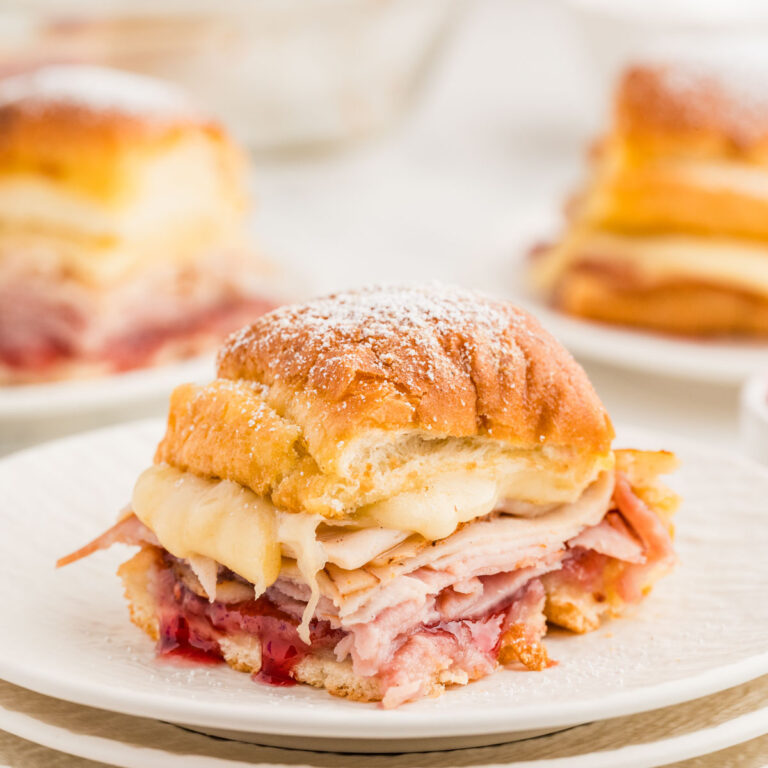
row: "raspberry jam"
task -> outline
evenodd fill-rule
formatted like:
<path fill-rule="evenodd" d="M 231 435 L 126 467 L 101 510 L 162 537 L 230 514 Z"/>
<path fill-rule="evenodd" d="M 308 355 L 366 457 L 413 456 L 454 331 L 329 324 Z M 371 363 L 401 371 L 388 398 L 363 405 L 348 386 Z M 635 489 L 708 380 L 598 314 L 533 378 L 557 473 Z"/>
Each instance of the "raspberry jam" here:
<path fill-rule="evenodd" d="M 210 664 L 222 661 L 223 657 L 219 643 L 219 638 L 248 635 L 259 637 L 261 646 L 261 669 L 252 676 L 255 681 L 276 686 L 287 686 L 295 684 L 292 674 L 295 667 L 311 649 L 331 648 L 343 637 L 343 632 L 331 629 L 327 622 L 313 621 L 310 625 L 310 646 L 299 638 L 296 619 L 275 606 L 267 597 L 230 604 L 215 601 L 211 603 L 196 594 L 176 580 L 172 571 L 169 567 L 157 575 L 156 584 L 156 595 L 159 607 L 159 637 L 156 648 L 159 657 Z"/>
<path fill-rule="evenodd" d="M 294 685 L 295 681 L 291 675 L 293 668 L 303 656 L 295 645 L 281 637 L 277 636 L 262 643 L 262 666 L 259 672 L 252 676 L 254 680 L 274 686 L 287 686 Z"/>
<path fill-rule="evenodd" d="M 222 660 L 218 644 L 213 641 L 207 641 L 190 631 L 187 621 L 180 615 L 170 615 L 160 623 L 160 635 L 156 647 L 157 654 L 165 659 L 192 662 L 198 664 L 219 664 Z"/>

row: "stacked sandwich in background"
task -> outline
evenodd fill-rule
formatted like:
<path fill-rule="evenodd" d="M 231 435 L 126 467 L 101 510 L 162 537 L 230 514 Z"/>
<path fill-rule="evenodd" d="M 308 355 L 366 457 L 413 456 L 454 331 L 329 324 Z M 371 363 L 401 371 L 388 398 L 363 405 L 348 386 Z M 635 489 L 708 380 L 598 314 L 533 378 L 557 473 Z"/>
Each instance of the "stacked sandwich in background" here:
<path fill-rule="evenodd" d="M 681 334 L 768 336 L 768 69 L 750 61 L 712 61 L 708 63 L 686 62 L 638 65 L 625 71 L 617 89 L 612 127 L 593 152 L 590 180 L 570 204 L 565 232 L 556 246 L 537 249 L 532 256 L 532 274 L 537 289 L 561 310 L 593 319 Z"/>
<path fill-rule="evenodd" d="M 246 233 L 248 206 L 245 158 L 222 127 L 191 105 L 183 93 L 163 82 L 107 69 L 58 65 L 0 80 L 0 383 L 21 383 L 121 371 L 191 355 L 215 346 L 229 332 L 274 305 L 264 294 L 265 264 L 254 254 Z"/>

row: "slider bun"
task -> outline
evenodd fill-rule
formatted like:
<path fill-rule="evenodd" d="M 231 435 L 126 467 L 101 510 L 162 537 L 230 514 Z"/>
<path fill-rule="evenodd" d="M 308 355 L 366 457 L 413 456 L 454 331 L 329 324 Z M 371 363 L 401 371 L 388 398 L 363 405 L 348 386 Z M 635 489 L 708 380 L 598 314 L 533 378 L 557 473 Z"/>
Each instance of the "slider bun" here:
<path fill-rule="evenodd" d="M 221 174 L 239 174 L 242 160 L 225 131 L 219 124 L 197 111 L 183 92 L 171 84 L 145 76 L 105 68 L 58 64 L 0 80 L 0 175 L 40 176 L 58 185 L 68 187 L 90 197 L 119 202 L 133 193 L 142 167 L 178 144 L 191 139 L 218 147 Z"/>
<path fill-rule="evenodd" d="M 722 62 L 720 66 L 679 62 L 631 67 L 625 71 L 615 95 L 615 115 L 612 130 L 593 152 L 594 179 L 578 206 L 577 216 L 610 231 L 636 233 L 674 232 L 768 239 L 768 203 L 763 168 L 768 162 L 768 71 L 758 76 L 752 69 Z M 741 186 L 731 187 L 734 178 Z"/>
<path fill-rule="evenodd" d="M 628 148 L 656 154 L 673 153 L 688 157 L 731 156 L 737 155 L 739 160 L 760 163 L 768 163 L 768 90 L 765 85 L 767 69 L 747 60 L 713 60 L 708 62 L 684 61 L 637 65 L 626 70 L 619 84 L 615 106 L 617 131 L 629 137 Z"/>
<path fill-rule="evenodd" d="M 610 420 L 581 367 L 529 314 L 508 303 L 452 288 L 431 286 L 401 288 L 385 287 L 341 294 L 273 311 L 229 338 L 219 355 L 218 380 L 207 386 L 184 385 L 173 393 L 166 435 L 155 459 L 200 474 L 231 479 L 271 498 L 278 507 L 337 518 L 358 507 L 404 492 L 429 488 L 439 478 L 462 471 L 494 480 L 503 494 L 540 504 L 576 499 L 601 470 L 612 466 Z"/>
<path fill-rule="evenodd" d="M 26 279 L 67 280 L 91 290 L 110 289 L 165 264 L 177 269 L 189 268 L 215 253 L 239 252 L 245 248 L 245 221 L 248 205 L 245 157 L 222 127 L 194 109 L 184 94 L 169 83 L 107 68 L 62 65 L 48 67 L 0 80 L 0 265 L 9 264 Z"/>
<path fill-rule="evenodd" d="M 759 337 L 768 337 L 768 297 L 759 293 L 724 285 L 681 279 L 655 285 L 647 285 L 607 269 L 583 268 L 576 265 L 560 279 L 553 301 L 563 311 L 600 321 L 651 329 L 667 333 L 675 333 L 703 337 L 734 334 Z"/>

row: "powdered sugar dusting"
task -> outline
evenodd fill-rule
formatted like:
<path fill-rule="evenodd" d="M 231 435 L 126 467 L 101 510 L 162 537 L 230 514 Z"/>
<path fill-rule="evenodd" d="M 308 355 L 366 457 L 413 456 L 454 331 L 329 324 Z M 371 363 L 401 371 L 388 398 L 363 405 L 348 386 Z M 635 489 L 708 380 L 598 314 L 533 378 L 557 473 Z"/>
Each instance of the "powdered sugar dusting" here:
<path fill-rule="evenodd" d="M 668 60 L 654 67 L 661 88 L 688 125 L 710 125 L 714 122 L 730 133 L 736 141 L 747 143 L 760 139 L 768 130 L 768 56 L 744 53 L 736 54 L 732 51 L 726 54 L 714 51 L 708 54 Z"/>
<path fill-rule="evenodd" d="M 21 102 L 27 102 L 43 104 L 60 103 L 82 106 L 96 111 L 113 112 L 136 115 L 159 114 L 167 115 L 190 114 L 196 111 L 191 100 L 182 90 L 167 82 L 138 74 L 102 67 L 74 65 L 60 65 L 41 68 L 31 72 L 13 76 L 0 81 L 0 106 Z"/>
<path fill-rule="evenodd" d="M 221 359 L 242 352 L 253 343 L 275 350 L 281 350 L 279 368 L 290 375 L 311 367 L 314 378 L 325 378 L 324 366 L 331 368 L 341 349 L 350 344 L 354 348 L 358 363 L 373 368 L 396 368 L 406 375 L 406 383 L 414 384 L 414 374 L 433 383 L 445 373 L 444 341 L 461 336 L 464 354 L 477 353 L 481 343 L 486 352 L 498 358 L 508 353 L 509 343 L 507 336 L 510 325 L 518 325 L 522 332 L 534 335 L 528 316 L 507 304 L 492 301 L 474 292 L 435 283 L 428 286 L 374 287 L 359 291 L 332 295 L 305 304 L 282 307 L 265 317 L 265 322 L 243 329 L 230 337 L 222 352 Z"/>
<path fill-rule="evenodd" d="M 565 349 L 523 310 L 471 291 L 435 284 L 375 287 L 331 296 L 275 310 L 229 338 L 219 356 L 218 375 L 223 378 L 256 380 L 268 386 L 271 397 L 290 398 L 290 390 L 334 404 L 334 419 L 326 420 L 325 435 L 333 424 L 341 433 L 345 425 L 364 422 L 390 428 L 418 424 L 420 428 L 447 434 L 483 434 L 501 438 L 513 434 L 516 442 L 541 444 L 546 441 L 610 440 L 610 428 L 600 403 L 585 375 Z"/>

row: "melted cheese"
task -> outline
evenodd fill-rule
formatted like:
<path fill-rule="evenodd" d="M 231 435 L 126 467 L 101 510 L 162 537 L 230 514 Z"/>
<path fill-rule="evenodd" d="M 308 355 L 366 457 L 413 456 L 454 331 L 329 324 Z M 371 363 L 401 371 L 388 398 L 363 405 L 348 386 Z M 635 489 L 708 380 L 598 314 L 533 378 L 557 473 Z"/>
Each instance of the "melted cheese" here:
<path fill-rule="evenodd" d="M 598 233 L 584 238 L 571 254 L 575 261 L 582 255 L 588 256 L 591 261 L 602 261 L 613 266 L 625 264 L 645 278 L 659 281 L 667 279 L 684 278 L 714 282 L 768 295 L 768 248 L 741 241 L 680 235 L 656 236 L 626 236 L 614 234 Z"/>
<path fill-rule="evenodd" d="M 279 512 L 271 503 L 232 481 L 207 479 L 164 465 L 156 465 L 146 470 L 138 479 L 133 493 L 133 510 L 142 522 L 154 532 L 161 545 L 175 556 L 187 560 L 210 601 L 217 595 L 216 563 L 222 564 L 253 584 L 256 598 L 278 578 L 283 556 L 294 558 L 301 573 L 313 592 L 299 627 L 299 634 L 305 642 L 309 643 L 309 623 L 320 595 L 316 574 L 326 566 L 326 553 L 315 532 L 322 519 L 319 515 Z"/>
<path fill-rule="evenodd" d="M 311 589 L 311 596 L 306 606 L 298 630 L 299 637 L 306 643 L 310 644 L 309 622 L 314 614 L 320 595 L 317 573 L 325 567 L 327 560 L 323 546 L 317 539 L 317 527 L 323 520 L 322 516 L 303 513 L 277 512 L 278 527 L 277 535 L 285 554 L 294 557 L 302 576 Z"/>
<path fill-rule="evenodd" d="M 217 579 L 217 564 L 223 565 L 253 584 L 256 598 L 278 579 L 284 557 L 293 559 L 311 593 L 299 627 L 300 638 L 309 643 L 309 624 L 321 595 L 317 575 L 329 562 L 353 572 L 412 536 L 414 532 L 433 542 L 450 536 L 460 524 L 486 515 L 497 508 L 531 520 L 530 525 L 544 529 L 550 523 L 552 506 L 504 504 L 500 484 L 492 479 L 457 473 L 435 482 L 426 491 L 406 493 L 364 508 L 341 525 L 331 525 L 320 516 L 278 511 L 272 504 L 233 481 L 206 479 L 163 464 L 147 469 L 137 480 L 133 496 L 133 511 L 171 554 L 188 561 L 209 599 L 221 597 Z"/>
<path fill-rule="evenodd" d="M 154 532 L 162 546 L 176 557 L 187 559 L 203 556 L 222 564 L 252 583 L 258 596 L 277 579 L 281 564 L 281 551 L 278 541 L 274 508 L 270 503 L 236 483 L 225 480 L 208 480 L 162 464 L 147 469 L 138 479 L 133 494 L 133 510 L 142 522 Z"/>
<path fill-rule="evenodd" d="M 490 479 L 464 474 L 457 474 L 435 481 L 427 490 L 403 493 L 386 500 L 362 508 L 358 514 L 360 520 L 388 529 L 412 531 L 420 534 L 429 540 L 441 539 L 451 534 L 459 524 L 490 513 L 498 502 L 499 492 L 497 483 Z"/>
<path fill-rule="evenodd" d="M 722 190 L 753 198 L 768 199 L 768 174 L 763 167 L 733 162 L 719 162 L 715 161 L 707 162 L 698 159 L 694 161 L 682 160 L 663 164 L 663 168 L 670 171 L 695 187 L 702 187 L 717 191 Z"/>
<path fill-rule="evenodd" d="M 217 580 L 218 565 L 216 561 L 208 557 L 197 555 L 193 555 L 188 558 L 189 564 L 210 602 L 213 602 L 217 597 Z"/>

